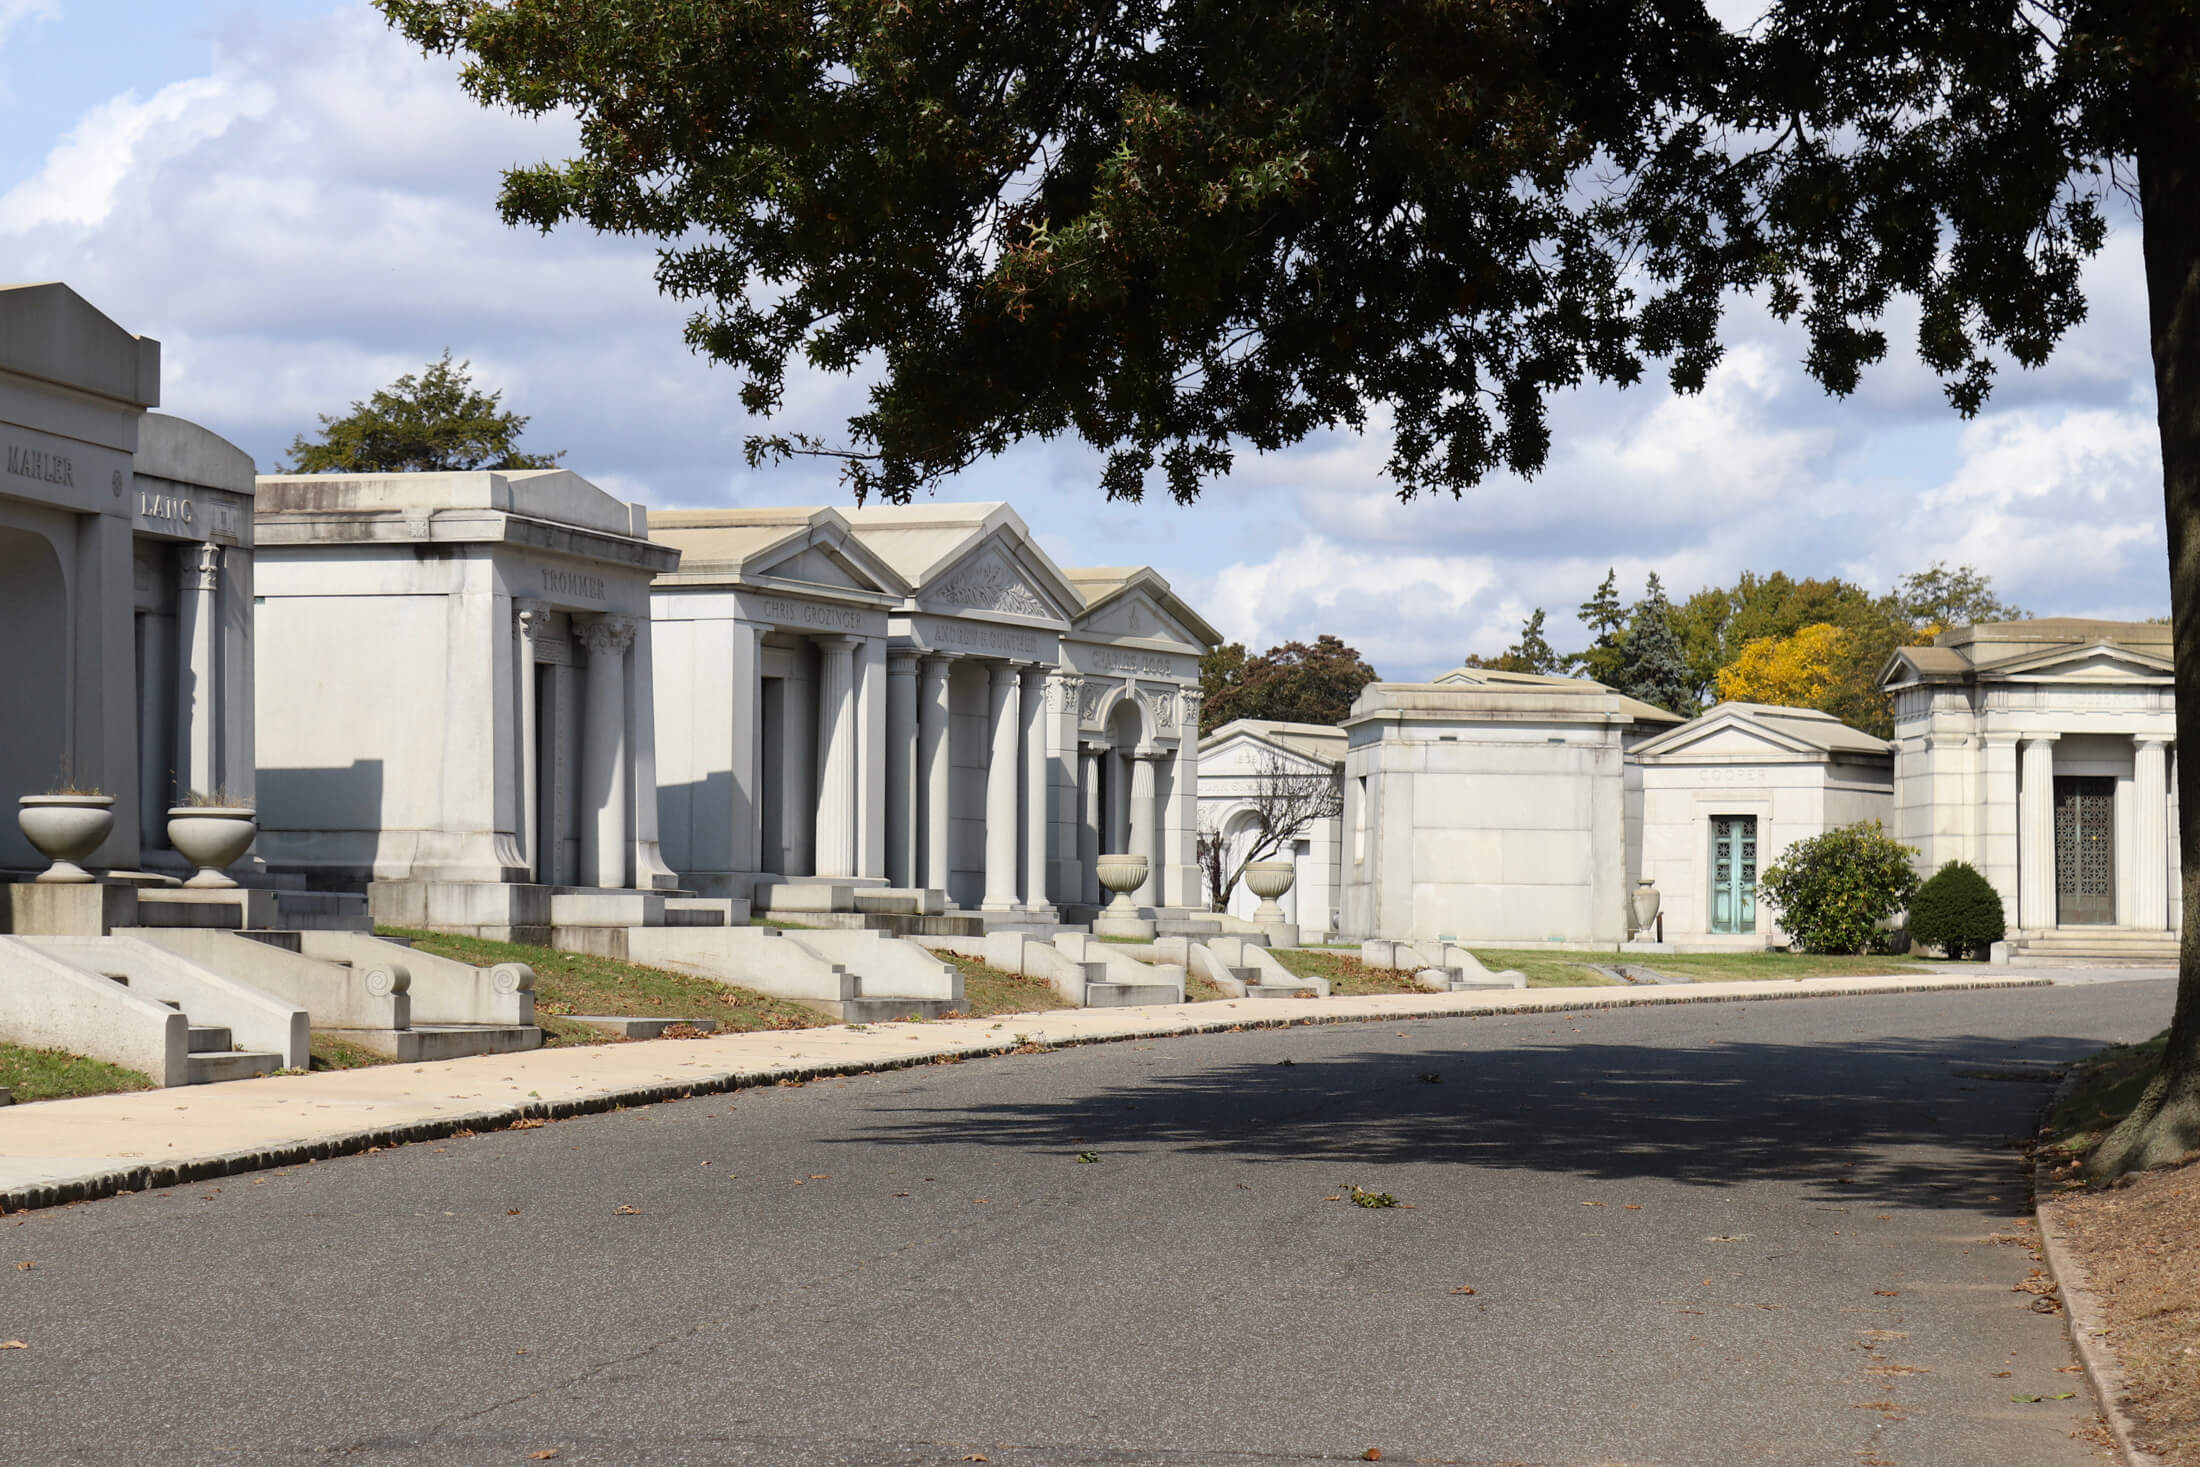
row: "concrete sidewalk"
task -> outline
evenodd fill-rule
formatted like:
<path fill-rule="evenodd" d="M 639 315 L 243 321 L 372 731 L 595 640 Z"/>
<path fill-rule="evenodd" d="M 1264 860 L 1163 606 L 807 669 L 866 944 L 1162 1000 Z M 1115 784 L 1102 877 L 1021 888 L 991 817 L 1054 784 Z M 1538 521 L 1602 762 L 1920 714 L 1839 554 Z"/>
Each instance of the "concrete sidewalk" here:
<path fill-rule="evenodd" d="M 0 1211 L 25 1209 L 171 1185 L 437 1137 L 772 1083 L 1012 1052 L 1026 1043 L 1062 1046 L 1264 1027 L 1876 994 L 2043 987 L 2043 977 L 1924 975 L 1686 984 L 1616 988 L 1558 988 L 1301 1000 L 1245 1000 L 1115 1009 L 1075 1009 L 957 1021 L 855 1025 L 537 1050 L 529 1053 L 278 1077 L 0 1108 Z"/>

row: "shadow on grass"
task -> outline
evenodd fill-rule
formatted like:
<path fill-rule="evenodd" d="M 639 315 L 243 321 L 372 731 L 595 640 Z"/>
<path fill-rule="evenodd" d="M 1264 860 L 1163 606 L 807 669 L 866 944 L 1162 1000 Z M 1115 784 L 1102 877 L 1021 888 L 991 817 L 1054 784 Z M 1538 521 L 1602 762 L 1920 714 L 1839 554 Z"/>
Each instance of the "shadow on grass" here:
<path fill-rule="evenodd" d="M 1042 1149 L 1170 1149 L 1243 1161 L 1456 1166 L 1574 1174 L 1599 1180 L 1664 1179 L 1710 1188 L 1785 1178 L 1849 1200 L 1934 1205 L 2014 1198 L 2011 1179 L 2051 1091 L 2037 1080 L 2099 1048 L 2098 1041 L 2049 1035 L 1876 1038 L 1854 1046 L 1727 1039 L 1693 1048 L 1598 1042 L 1505 1042 L 1477 1049 L 1444 1049 L 1441 1029 L 1423 1028 L 1410 1049 L 1218 1065 L 1085 1089 L 1096 1071 L 1060 1080 L 1084 1093 L 1025 1101 L 898 1111 L 849 1138 L 860 1143 L 969 1144 Z M 1071 1051 L 1024 1063 L 1083 1065 Z"/>

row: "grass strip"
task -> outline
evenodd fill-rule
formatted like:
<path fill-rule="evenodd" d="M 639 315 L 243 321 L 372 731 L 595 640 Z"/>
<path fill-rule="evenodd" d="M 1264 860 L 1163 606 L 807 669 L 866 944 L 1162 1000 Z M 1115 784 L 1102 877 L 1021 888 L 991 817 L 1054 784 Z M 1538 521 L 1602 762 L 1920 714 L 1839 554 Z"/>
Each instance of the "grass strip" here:
<path fill-rule="evenodd" d="M 35 1048 L 0 1042 L 0 1088 L 10 1089 L 18 1102 L 24 1102 L 153 1089 L 153 1080 L 141 1072 L 58 1049 Z"/>
<path fill-rule="evenodd" d="M 592 1043 L 614 1037 L 595 1027 L 572 1022 L 570 1016 L 584 1014 L 624 1017 L 715 1019 L 722 1031 L 746 1032 L 803 1028 L 836 1022 L 815 1008 L 705 977 L 589 954 L 426 931 L 394 927 L 377 929 L 382 935 L 407 938 L 422 951 L 482 967 L 504 962 L 525 962 L 534 971 L 537 1017 L 548 1043 Z"/>

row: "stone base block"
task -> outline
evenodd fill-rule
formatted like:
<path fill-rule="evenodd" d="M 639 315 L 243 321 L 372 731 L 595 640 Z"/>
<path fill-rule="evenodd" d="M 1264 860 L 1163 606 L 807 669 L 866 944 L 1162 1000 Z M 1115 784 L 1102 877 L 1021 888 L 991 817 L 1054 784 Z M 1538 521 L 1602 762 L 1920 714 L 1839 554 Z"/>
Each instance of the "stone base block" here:
<path fill-rule="evenodd" d="M 272 925 L 288 931 L 314 930 L 371 933 L 373 923 L 365 893 L 307 891 L 302 889 L 272 888 L 278 918 Z"/>
<path fill-rule="evenodd" d="M 665 896 L 637 890 L 599 890 L 582 892 L 561 892 L 553 895 L 550 903 L 552 928 L 665 926 Z"/>
<path fill-rule="evenodd" d="M 1097 1008 L 1176 1004 L 1186 1001 L 1181 986 L 1163 983 L 1091 982 L 1085 988 L 1085 1007 Z"/>
<path fill-rule="evenodd" d="M 140 927 L 216 929 L 227 931 L 281 927 L 279 892 L 244 888 L 177 888 L 143 889 L 136 895 Z"/>
<path fill-rule="evenodd" d="M 857 891 L 882 895 L 887 891 L 883 878 L 802 878 L 758 879 L 751 893 L 752 909 L 759 915 L 775 912 L 794 915 L 804 912 L 850 912 L 858 910 Z"/>
<path fill-rule="evenodd" d="M 538 884 L 409 879 L 371 882 L 366 890 L 372 924 L 430 929 L 514 941 L 544 941 L 552 924 L 552 888 Z M 542 934 L 531 938 L 505 935 L 526 928 Z"/>
<path fill-rule="evenodd" d="M 139 925 L 139 888 L 133 885 L 102 882 L 73 884 L 22 882 L 0 886 L 0 931 L 20 936 L 66 936 L 105 937 L 115 928 Z"/>
<path fill-rule="evenodd" d="M 631 1039 L 655 1039 L 675 1025 L 685 1025 L 703 1032 L 716 1032 L 720 1020 L 708 1018 L 681 1018 L 573 1015 L 572 1019 L 605 1028 Z"/>
<path fill-rule="evenodd" d="M 476 1055 L 516 1053 L 538 1049 L 542 1042 L 542 1030 L 532 1025 L 423 1025 L 400 1029 L 362 1029 L 316 1028 L 320 1032 L 406 1063 L 453 1059 Z"/>
<path fill-rule="evenodd" d="M 858 998 L 841 999 L 830 1007 L 836 1007 L 842 1021 L 853 1023 L 879 1023 L 911 1018 L 938 1019 L 951 1012 L 960 1012 L 960 1001 L 947 999 L 885 998 Z"/>
<path fill-rule="evenodd" d="M 1151 918 L 1114 916 L 1104 911 L 1093 920 L 1092 931 L 1096 937 L 1116 937 L 1150 941 L 1157 936 L 1157 923 Z"/>

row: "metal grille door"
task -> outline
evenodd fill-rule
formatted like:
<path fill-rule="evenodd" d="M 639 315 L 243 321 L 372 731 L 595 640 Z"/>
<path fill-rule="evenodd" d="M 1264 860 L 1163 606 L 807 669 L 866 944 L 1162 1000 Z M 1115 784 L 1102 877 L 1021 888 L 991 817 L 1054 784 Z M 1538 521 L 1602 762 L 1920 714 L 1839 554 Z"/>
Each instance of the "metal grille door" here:
<path fill-rule="evenodd" d="M 2114 779 L 2105 777 L 2060 777 L 2055 780 L 2054 835 L 2058 925 L 2112 924 L 2115 920 L 2114 885 Z"/>
<path fill-rule="evenodd" d="M 1713 817 L 1711 930 L 1715 933 L 1748 933 L 1756 931 L 1754 893 L 1757 877 L 1757 836 L 1755 816 Z"/>

